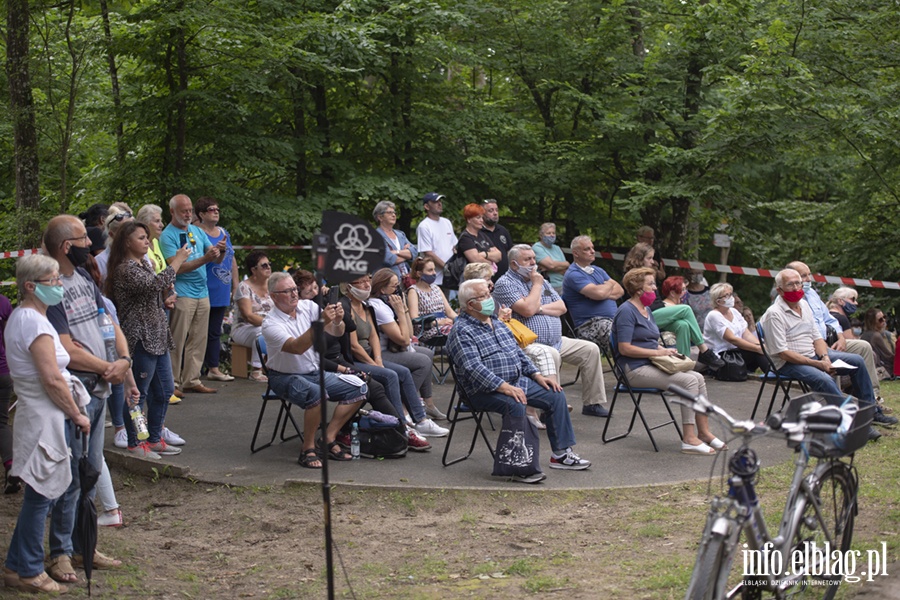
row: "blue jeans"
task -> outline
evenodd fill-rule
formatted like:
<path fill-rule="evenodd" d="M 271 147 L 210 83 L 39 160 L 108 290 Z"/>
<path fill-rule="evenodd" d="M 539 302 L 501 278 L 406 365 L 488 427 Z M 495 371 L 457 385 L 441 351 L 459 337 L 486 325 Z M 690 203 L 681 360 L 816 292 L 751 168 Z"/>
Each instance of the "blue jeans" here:
<path fill-rule="evenodd" d="M 319 371 L 305 374 L 283 373 L 269 369 L 269 384 L 272 390 L 281 397 L 305 409 L 317 406 L 321 403 L 319 383 Z M 342 380 L 334 373 L 325 372 L 325 391 L 328 400 L 344 404 L 350 404 L 364 401 L 367 390 L 367 385 L 357 386 Z"/>
<path fill-rule="evenodd" d="M 45 497 L 37 492 L 29 485 L 25 485 L 24 497 L 14 532 L 10 542 L 5 564 L 6 568 L 15 572 L 21 577 L 26 578 L 35 577 L 44 571 L 44 556 L 43 537 L 46 519 L 54 500 Z"/>
<path fill-rule="evenodd" d="M 50 528 L 48 537 L 51 559 L 64 554 L 71 556 L 74 553 L 81 553 L 81 544 L 80 535 L 75 526 L 76 507 L 80 496 L 80 479 L 78 471 L 78 464 L 83 452 L 84 436 L 79 432 L 76 437 L 76 429 L 71 420 L 66 419 L 66 437 L 71 453 L 72 482 L 64 494 L 54 501 L 51 512 Z M 88 459 L 98 472 L 102 471 L 104 438 L 104 425 L 106 409 L 106 400 L 92 395 L 86 411 L 91 427 L 88 444 Z M 96 490 L 91 490 L 92 499 L 96 494 Z"/>
<path fill-rule="evenodd" d="M 107 400 L 108 411 L 114 428 L 119 429 L 124 425 L 124 415 L 128 413 L 125 409 L 124 384 L 113 384 L 111 387 L 111 393 Z"/>
<path fill-rule="evenodd" d="M 514 384 L 526 391 L 527 405 L 547 413 L 547 433 L 553 452 L 559 454 L 576 443 L 564 393 L 545 389 L 532 380 L 522 377 Z M 469 400 L 474 408 L 504 414 L 508 412 L 511 416 L 525 416 L 525 405 L 518 402 L 513 398 L 498 392 L 471 395 Z"/>
<path fill-rule="evenodd" d="M 837 374 L 850 376 L 854 394 L 858 399 L 861 406 L 871 405 L 875 403 L 874 392 L 863 358 L 859 355 L 829 350 L 828 355 L 832 361 L 841 360 L 858 368 L 854 369 L 837 369 Z M 808 385 L 810 389 L 817 392 L 839 396 L 844 395 L 834 380 L 832 376 L 813 366 L 787 363 L 778 370 L 785 375 L 802 381 Z"/>
<path fill-rule="evenodd" d="M 388 368 L 359 362 L 355 362 L 354 367 L 359 370 L 367 373 L 376 381 L 384 387 L 388 398 L 401 420 L 403 420 L 403 403 L 401 395 L 401 378 L 399 372 Z M 412 386 L 410 389 L 415 390 L 411 374 L 408 369 L 398 366 L 402 370 L 406 370 L 406 385 Z M 422 413 L 424 419 L 424 409 L 420 409 Z"/>
<path fill-rule="evenodd" d="M 147 441 L 152 444 L 159 442 L 169 403 L 169 399 L 174 392 L 174 382 L 170 354 L 155 355 L 146 351 L 142 343 L 138 342 L 134 349 L 132 370 L 135 381 L 140 393 L 141 403 L 146 406 L 149 437 Z M 128 436 L 128 445 L 133 448 L 138 442 L 133 423 L 130 417 L 126 419 L 126 429 Z"/>

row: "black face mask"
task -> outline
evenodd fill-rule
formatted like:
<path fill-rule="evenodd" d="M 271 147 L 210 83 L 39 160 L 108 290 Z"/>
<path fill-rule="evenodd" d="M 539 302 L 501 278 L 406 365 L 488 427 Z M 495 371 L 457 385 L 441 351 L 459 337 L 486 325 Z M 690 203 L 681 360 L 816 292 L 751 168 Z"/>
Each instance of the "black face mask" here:
<path fill-rule="evenodd" d="M 82 267 L 86 264 L 87 260 L 90 255 L 90 248 L 77 246 L 73 244 L 66 255 L 74 267 Z"/>

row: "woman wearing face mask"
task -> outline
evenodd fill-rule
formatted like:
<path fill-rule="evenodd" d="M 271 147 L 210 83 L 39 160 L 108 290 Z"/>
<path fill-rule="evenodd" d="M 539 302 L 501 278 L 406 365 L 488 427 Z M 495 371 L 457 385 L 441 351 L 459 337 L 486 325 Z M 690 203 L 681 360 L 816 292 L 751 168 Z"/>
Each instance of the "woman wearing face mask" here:
<path fill-rule="evenodd" d="M 496 263 L 502 259 L 502 252 L 494 246 L 490 239 L 483 231 L 483 217 L 485 210 L 481 205 L 472 203 L 464 206 L 463 216 L 466 221 L 466 227 L 459 237 L 457 251 L 465 256 L 467 263 L 481 262 L 490 264 L 495 274 L 497 270 Z"/>
<path fill-rule="evenodd" d="M 856 313 L 858 306 L 858 295 L 856 290 L 845 286 L 841 286 L 832 294 L 827 304 L 828 310 L 838 321 L 842 329 L 845 339 L 859 339 L 862 329 L 856 330 L 851 326 L 850 317 Z"/>
<path fill-rule="evenodd" d="M 748 373 L 752 373 L 758 368 L 765 372 L 767 367 L 758 338 L 749 328 L 745 319 L 735 307 L 735 301 L 732 285 L 725 283 L 716 283 L 709 291 L 710 297 L 716 308 L 709 312 L 704 322 L 704 335 L 714 353 L 718 355 L 727 350 L 739 349 L 744 360 Z"/>
<path fill-rule="evenodd" d="M 403 362 L 393 360 L 394 356 L 385 351 L 380 337 L 385 334 L 379 331 L 378 315 L 371 305 L 381 301 L 371 300 L 372 282 L 368 276 L 363 276 L 348 284 L 341 284 L 341 291 L 346 295 L 341 301 L 344 306 L 344 312 L 350 314 L 356 327 L 350 336 L 350 344 L 356 367 L 368 373 L 384 385 L 393 403 L 398 394 L 407 409 L 413 430 L 410 434 L 410 444 L 421 442 L 418 435 L 440 437 L 448 434 L 449 430 L 439 427 L 430 419 L 420 393 L 423 376 L 428 378 L 428 395 L 430 400 L 431 363 L 426 365 L 420 362 L 423 354 L 409 353 L 411 358 L 402 357 Z M 396 280 L 396 276 L 388 269 L 382 269 L 388 274 Z M 382 308 L 382 316 L 386 316 Z M 411 360 L 417 361 L 412 365 Z"/>
<path fill-rule="evenodd" d="M 702 332 L 693 311 L 686 305 L 682 303 L 685 289 L 684 277 L 676 276 L 665 278 L 661 286 L 662 297 L 657 296 L 651 307 L 657 326 L 662 330 L 674 333 L 676 338 L 676 347 L 679 353 L 690 356 L 691 346 L 697 346 L 699 352 L 697 361 L 707 365 L 713 369 L 720 369 L 725 363 L 708 347 L 704 340 Z M 654 268 L 648 264 L 646 268 Z"/>
<path fill-rule="evenodd" d="M 676 354 L 676 350 L 659 346 L 659 331 L 649 307 L 656 297 L 655 268 L 643 267 L 626 272 L 622 284 L 630 298 L 619 307 L 613 325 L 616 345 L 613 349 L 617 356 L 617 363 L 622 366 L 630 383 L 637 387 L 650 387 L 666 390 L 670 384 L 678 385 L 695 395 L 700 394 L 708 396 L 703 376 L 695 371 L 667 374 L 652 364 L 650 357 Z M 726 445 L 713 435 L 708 426 L 708 419 L 706 415 L 697 414 L 688 407 L 681 406 L 683 430 L 681 452 L 686 454 L 703 455 L 715 455 L 717 450 L 724 449 Z"/>
<path fill-rule="evenodd" d="M 703 271 L 690 269 L 686 278 L 687 285 L 685 289 L 685 294 L 683 298 L 683 302 L 691 307 L 698 323 L 703 324 L 709 312 L 716 307 L 710 297 L 710 288 L 703 274 Z"/>
<path fill-rule="evenodd" d="M 415 320 L 421 315 L 435 315 L 437 320 L 437 326 L 420 332 L 417 337 L 421 342 L 437 335 L 447 335 L 457 315 L 453 310 L 440 288 L 435 283 L 437 275 L 434 262 L 429 258 L 420 257 L 413 262 L 410 273 L 415 285 L 409 288 L 407 292 L 407 302 L 411 319 Z"/>
<path fill-rule="evenodd" d="M 570 264 L 565 258 L 563 251 L 556 243 L 556 225 L 550 221 L 541 225 L 540 230 L 540 241 L 532 245 L 532 249 L 535 254 L 535 258 L 540 271 L 547 279 L 558 294 L 562 295 L 564 276 Z"/>
<path fill-rule="evenodd" d="M 83 434 L 90 434 L 90 421 L 80 410 L 79 405 L 86 406 L 90 399 L 83 385 L 69 374 L 67 367 L 70 357 L 46 315 L 48 307 L 61 303 L 65 291 L 60 281 L 58 262 L 46 255 L 31 255 L 18 259 L 16 266 L 16 279 L 21 301 L 11 315 L 5 333 L 7 359 L 18 402 L 13 438 L 13 461 L 10 473 L 25 484 L 24 497 L 3 567 L 4 586 L 30 592 L 65 593 L 68 587 L 53 582 L 45 571 L 43 538 L 46 520 L 53 502 L 66 491 L 73 479 L 66 436 L 66 417 Z"/>

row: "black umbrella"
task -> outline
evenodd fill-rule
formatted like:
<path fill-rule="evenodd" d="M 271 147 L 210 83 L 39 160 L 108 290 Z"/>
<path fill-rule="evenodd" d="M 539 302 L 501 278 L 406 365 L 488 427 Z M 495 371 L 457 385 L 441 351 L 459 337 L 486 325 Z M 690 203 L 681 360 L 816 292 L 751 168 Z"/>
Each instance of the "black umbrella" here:
<path fill-rule="evenodd" d="M 83 452 L 79 460 L 80 496 L 77 508 L 75 525 L 76 529 L 74 533 L 80 539 L 83 562 L 83 567 L 87 580 L 89 597 L 91 594 L 91 580 L 93 565 L 93 559 L 97 542 L 97 515 L 96 508 L 90 494 L 98 480 L 100 473 L 91 463 L 88 458 L 89 435 L 84 435 Z"/>

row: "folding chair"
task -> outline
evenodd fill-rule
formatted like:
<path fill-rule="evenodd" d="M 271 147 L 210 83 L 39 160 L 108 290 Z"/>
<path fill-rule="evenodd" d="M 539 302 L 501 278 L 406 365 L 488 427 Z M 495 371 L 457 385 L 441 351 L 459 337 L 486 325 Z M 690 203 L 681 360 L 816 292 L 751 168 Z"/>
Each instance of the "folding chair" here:
<path fill-rule="evenodd" d="M 766 348 L 764 340 L 764 332 L 761 323 L 756 322 L 756 331 L 767 367 L 766 372 L 758 376 L 760 380 L 760 387 L 750 420 L 755 420 L 756 416 L 766 383 L 771 381 L 774 385 L 768 408 L 764 418 L 767 418 L 772 411 L 777 394 L 780 389 L 783 393 L 782 409 L 787 404 L 790 399 L 790 391 L 793 384 L 796 382 L 804 393 L 809 391 L 805 383 L 797 379 L 779 373 L 774 364 Z"/>
<path fill-rule="evenodd" d="M 493 459 L 494 449 L 481 423 L 486 414 L 490 423 L 489 411 L 476 410 L 468 399 L 457 377 L 451 360 L 448 360 L 448 368 L 455 382 L 448 409 L 448 418 L 451 423 L 442 458 L 443 467 L 449 466 L 467 459 L 473 451 L 480 433 Z M 460 421 L 472 420 L 475 424 L 475 428 L 468 451 L 465 455 L 448 461 L 447 458 L 456 427 Z"/>
<path fill-rule="evenodd" d="M 662 389 L 647 387 L 635 387 L 630 384 L 623 368 L 618 362 L 618 355 L 615 337 L 611 331 L 610 336 L 610 345 L 611 355 L 606 356 L 607 360 L 612 366 L 616 381 L 613 398 L 609 410 L 609 414 L 601 436 L 603 443 L 609 443 L 627 437 L 632 431 L 637 417 L 639 417 L 649 437 L 655 451 L 660 452 L 652 431 L 669 425 L 674 425 L 680 439 L 683 439 L 681 428 Z M 620 393 L 629 395 L 634 407 L 628 428 L 625 432 L 611 437 L 607 435 L 610 424 L 612 422 L 617 399 Z M 658 395 L 667 411 L 670 419 L 651 427 L 648 422 L 641 408 L 641 404 L 644 394 Z"/>
<path fill-rule="evenodd" d="M 565 336 L 574 339 L 579 339 L 575 333 L 573 320 L 568 311 L 560 317 Z M 572 385 L 576 383 L 580 377 L 581 369 L 579 366 L 572 381 L 568 382 L 560 383 L 560 386 L 564 388 Z"/>
<path fill-rule="evenodd" d="M 433 351 L 438 363 L 433 363 L 433 367 L 432 374 L 435 381 L 438 385 L 444 384 L 449 373 L 449 358 L 446 353 L 445 347 L 447 340 L 447 335 L 437 335 L 428 339 L 420 341 L 420 344 L 429 348 Z M 414 329 L 419 330 L 423 329 L 428 321 L 434 319 L 433 315 L 425 315 L 412 320 Z"/>
<path fill-rule="evenodd" d="M 280 428 L 280 438 L 282 442 L 298 438 L 302 439 L 301 430 L 291 413 L 292 403 L 275 394 L 267 382 L 266 390 L 262 395 L 262 405 L 251 442 L 251 454 L 266 448 L 273 444 Z M 279 402 L 280 406 L 269 442 L 257 447 L 256 443 L 268 402 Z M 266 362 L 267 355 L 265 341 L 262 336 L 258 336 L 255 343 L 262 365 L 263 373 L 268 377 Z M 297 432 L 285 438 L 286 426 L 289 420 Z"/>

